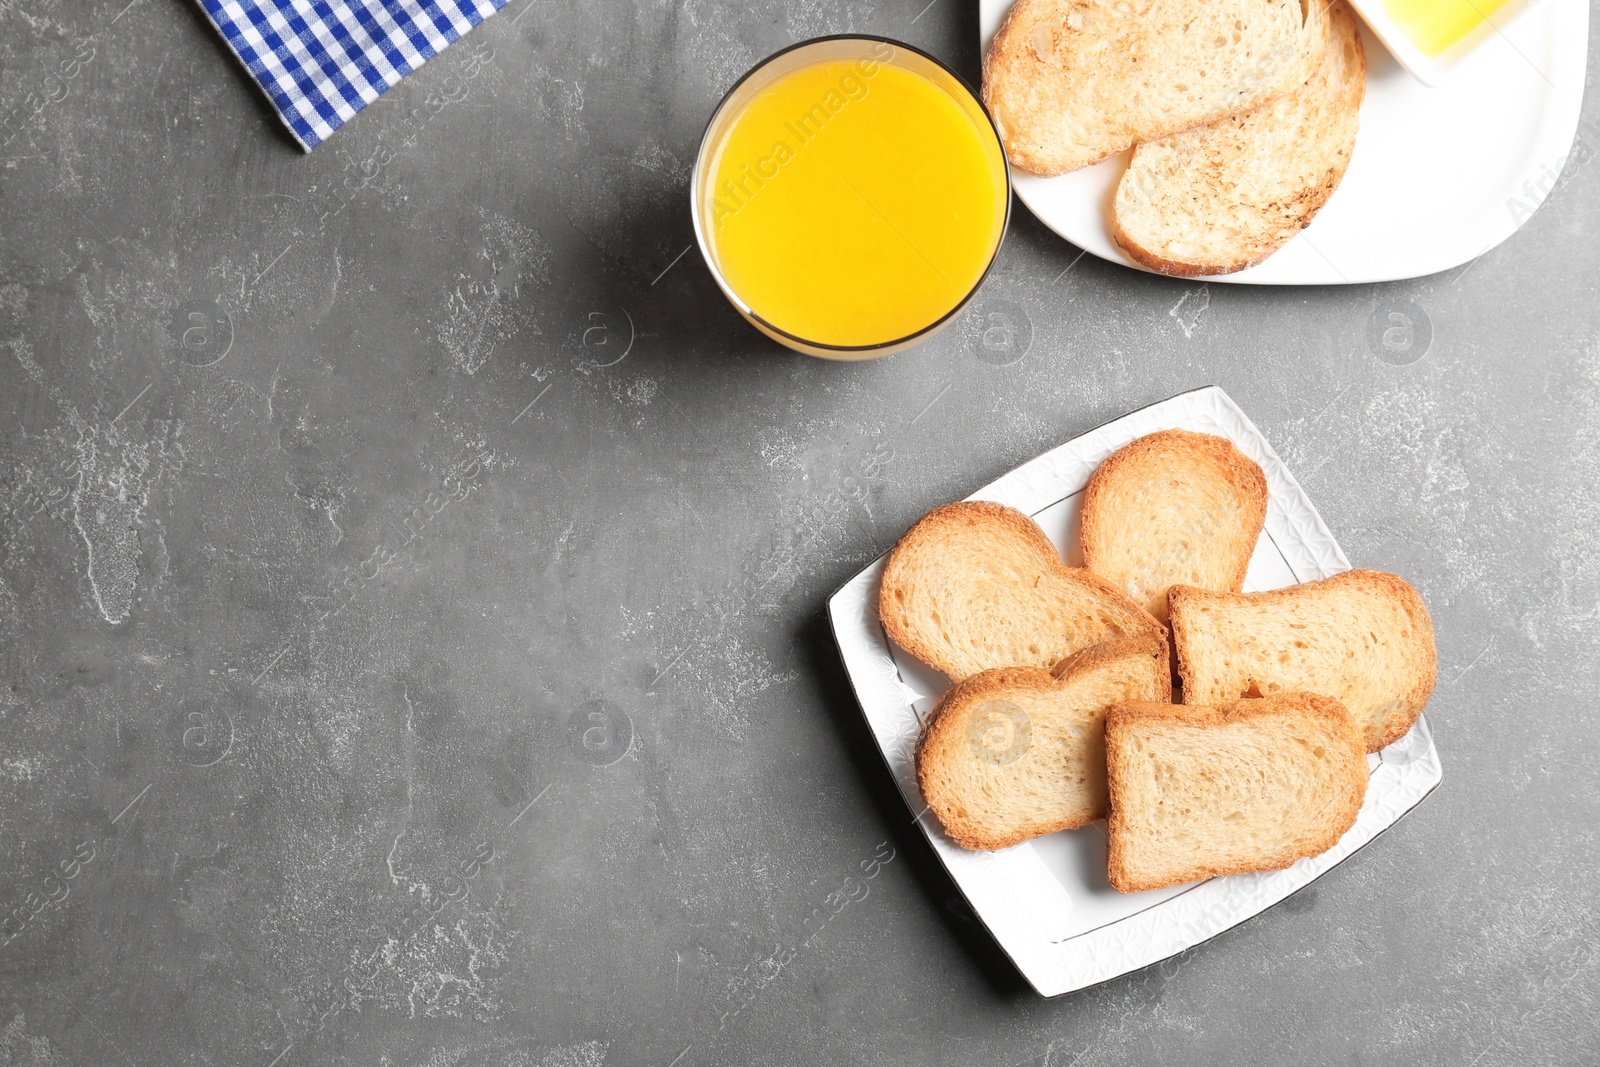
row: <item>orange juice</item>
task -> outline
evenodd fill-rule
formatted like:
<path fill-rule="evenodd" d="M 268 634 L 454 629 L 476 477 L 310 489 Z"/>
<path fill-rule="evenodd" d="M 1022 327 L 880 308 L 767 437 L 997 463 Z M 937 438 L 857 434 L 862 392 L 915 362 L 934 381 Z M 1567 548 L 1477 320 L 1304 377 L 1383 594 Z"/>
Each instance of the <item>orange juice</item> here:
<path fill-rule="evenodd" d="M 971 295 L 996 253 L 1005 225 L 1009 196 L 1004 156 L 989 120 L 956 79 L 927 61 L 927 74 L 892 62 L 896 49 L 878 43 L 874 58 L 825 59 L 792 68 L 759 89 L 704 150 L 712 153 L 700 193 L 698 212 L 704 244 L 727 288 L 761 320 L 787 334 L 825 346 L 866 347 L 904 339 L 940 321 Z"/>
<path fill-rule="evenodd" d="M 1385 7 L 1393 20 L 1413 43 L 1426 55 L 1439 56 L 1488 21 L 1508 0 L 1385 0 Z"/>

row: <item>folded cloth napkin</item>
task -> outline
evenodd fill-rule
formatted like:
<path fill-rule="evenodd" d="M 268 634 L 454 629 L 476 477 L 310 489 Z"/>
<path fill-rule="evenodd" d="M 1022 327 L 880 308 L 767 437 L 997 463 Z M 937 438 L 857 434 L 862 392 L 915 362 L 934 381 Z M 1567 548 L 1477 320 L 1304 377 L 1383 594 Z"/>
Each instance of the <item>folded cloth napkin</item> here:
<path fill-rule="evenodd" d="M 502 7 L 509 0 L 199 0 L 202 8 L 266 95 L 293 136 L 308 152 L 390 87 Z"/>

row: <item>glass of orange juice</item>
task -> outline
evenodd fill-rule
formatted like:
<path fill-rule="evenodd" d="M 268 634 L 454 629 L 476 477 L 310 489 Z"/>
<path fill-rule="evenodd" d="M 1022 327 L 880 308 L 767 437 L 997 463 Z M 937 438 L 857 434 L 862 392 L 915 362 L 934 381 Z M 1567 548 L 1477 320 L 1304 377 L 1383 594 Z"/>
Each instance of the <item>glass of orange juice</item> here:
<path fill-rule="evenodd" d="M 998 252 L 1009 218 L 1011 187 L 1004 152 L 993 122 L 973 91 L 945 65 L 909 45 L 878 37 L 834 36 L 802 42 L 768 58 L 739 80 L 715 111 L 701 144 L 692 182 L 692 211 L 697 241 L 720 288 L 744 317 L 768 336 L 800 352 L 833 359 L 858 359 L 890 354 L 925 340 L 952 319 L 976 295 Z"/>

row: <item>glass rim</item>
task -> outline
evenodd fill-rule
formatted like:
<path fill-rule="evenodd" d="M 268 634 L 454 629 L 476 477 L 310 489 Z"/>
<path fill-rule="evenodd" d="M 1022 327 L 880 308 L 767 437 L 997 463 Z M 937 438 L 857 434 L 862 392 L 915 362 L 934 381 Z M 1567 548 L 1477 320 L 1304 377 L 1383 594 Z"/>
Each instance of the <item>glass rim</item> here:
<path fill-rule="evenodd" d="M 883 35 L 851 33 L 826 35 L 795 42 L 766 56 L 741 75 L 717 102 L 701 136 L 691 180 L 691 215 L 697 245 L 716 283 L 737 309 L 764 328 L 800 345 L 840 353 L 867 353 L 906 347 L 942 328 L 971 302 L 992 271 L 1008 233 L 1014 198 L 1009 161 L 998 126 L 978 91 L 945 62 L 917 46 Z M 707 149 L 713 129 L 730 101 L 740 88 L 780 58 L 798 50 L 837 41 L 855 41 L 881 43 L 916 54 L 948 75 L 969 98 L 986 121 L 1000 155 L 1005 184 L 1003 217 L 996 241 L 982 272 L 963 296 L 945 313 L 924 327 L 896 339 L 861 345 L 841 345 L 817 341 L 781 328 L 755 311 L 729 284 L 714 259 L 705 236 L 699 193 L 704 183 Z"/>

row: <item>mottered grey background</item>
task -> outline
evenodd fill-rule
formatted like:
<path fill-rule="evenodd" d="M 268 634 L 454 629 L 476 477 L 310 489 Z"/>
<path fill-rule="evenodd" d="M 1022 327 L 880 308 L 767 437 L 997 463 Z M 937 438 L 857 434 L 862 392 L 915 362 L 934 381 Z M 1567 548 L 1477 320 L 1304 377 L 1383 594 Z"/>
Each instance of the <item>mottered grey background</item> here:
<path fill-rule="evenodd" d="M 860 366 L 818 362 L 778 350 L 735 317 L 690 246 L 685 180 L 703 122 L 731 80 L 766 53 L 805 35 L 864 29 L 910 40 L 977 77 L 974 6 L 967 0 L 787 0 L 783 3 L 515 1 L 306 156 L 293 146 L 194 6 L 181 0 L 0 0 L 0 1065 L 497 1065 L 1363 1063 L 1579 1063 L 1600 1059 L 1600 802 L 1595 701 L 1600 641 L 1600 109 L 1593 87 L 1575 151 L 1527 176 L 1540 210 L 1512 240 L 1447 275 L 1378 286 L 1279 290 L 1181 283 L 1107 265 L 1054 238 L 1021 207 L 986 292 L 955 326 L 919 350 Z M 823 622 L 823 599 L 923 512 L 1128 409 L 1210 382 L 1225 386 L 1283 454 L 1356 564 L 1399 571 L 1423 591 L 1436 617 L 1442 673 L 1429 713 L 1447 770 L 1443 787 L 1400 825 L 1285 904 L 1178 958 L 1077 995 L 1041 1002 L 999 954 L 922 841 L 866 733 Z"/>

